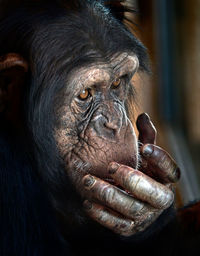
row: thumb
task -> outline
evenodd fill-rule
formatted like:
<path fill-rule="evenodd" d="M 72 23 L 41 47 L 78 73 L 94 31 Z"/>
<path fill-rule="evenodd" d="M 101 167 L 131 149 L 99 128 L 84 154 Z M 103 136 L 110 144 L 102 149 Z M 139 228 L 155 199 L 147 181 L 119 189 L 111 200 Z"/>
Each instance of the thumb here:
<path fill-rule="evenodd" d="M 145 113 L 143 113 L 139 115 L 136 122 L 136 125 L 139 132 L 139 136 L 138 138 L 141 143 L 146 144 L 155 144 L 156 142 L 156 136 L 157 132 L 156 129 L 151 121 L 149 115 Z"/>

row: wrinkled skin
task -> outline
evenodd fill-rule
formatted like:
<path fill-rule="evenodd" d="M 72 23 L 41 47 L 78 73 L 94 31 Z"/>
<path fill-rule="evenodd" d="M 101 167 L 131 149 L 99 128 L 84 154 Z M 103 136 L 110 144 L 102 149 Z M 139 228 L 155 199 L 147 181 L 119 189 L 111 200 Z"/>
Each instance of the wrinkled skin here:
<path fill-rule="evenodd" d="M 68 87 L 69 91 L 61 93 L 71 99 L 70 104 L 57 104 L 56 111 L 57 120 L 55 136 L 60 153 L 66 165 L 67 174 L 83 199 L 84 210 L 89 217 L 106 227 L 121 235 L 128 236 L 144 230 L 157 219 L 160 214 L 174 202 L 174 196 L 169 184 L 176 182 L 180 176 L 180 172 L 175 162 L 165 151 L 154 144 L 156 139 L 156 131 L 148 116 L 144 113 L 137 118 L 140 146 L 137 140 L 134 130 L 126 112 L 125 105 L 128 95 L 131 78 L 138 68 L 138 59 L 135 55 L 120 54 L 109 62 L 78 70 L 67 82 L 72 85 Z"/>

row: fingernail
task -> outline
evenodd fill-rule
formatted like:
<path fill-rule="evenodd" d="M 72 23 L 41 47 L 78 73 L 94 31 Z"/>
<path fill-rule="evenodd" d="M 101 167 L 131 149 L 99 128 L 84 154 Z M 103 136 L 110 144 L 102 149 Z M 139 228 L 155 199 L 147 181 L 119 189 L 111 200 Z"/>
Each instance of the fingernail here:
<path fill-rule="evenodd" d="M 87 210 L 93 209 L 92 208 L 92 203 L 90 201 L 86 200 L 83 202 L 83 207 Z"/>
<path fill-rule="evenodd" d="M 143 155 L 148 156 L 150 156 L 153 152 L 153 145 L 145 145 L 142 150 Z"/>
<path fill-rule="evenodd" d="M 118 163 L 114 162 L 113 162 L 109 164 L 108 168 L 109 174 L 113 174 L 119 169 L 120 165 Z"/>
<path fill-rule="evenodd" d="M 94 184 L 95 180 L 91 175 L 86 175 L 88 176 L 84 177 L 83 183 L 85 187 L 90 187 Z"/>
<path fill-rule="evenodd" d="M 141 114 L 144 115 L 142 117 L 147 120 L 150 120 L 150 118 L 148 114 L 146 113 Z"/>
<path fill-rule="evenodd" d="M 143 113 L 139 115 L 139 119 L 140 119 L 144 121 L 150 121 L 150 118 L 148 114 L 147 113 Z"/>

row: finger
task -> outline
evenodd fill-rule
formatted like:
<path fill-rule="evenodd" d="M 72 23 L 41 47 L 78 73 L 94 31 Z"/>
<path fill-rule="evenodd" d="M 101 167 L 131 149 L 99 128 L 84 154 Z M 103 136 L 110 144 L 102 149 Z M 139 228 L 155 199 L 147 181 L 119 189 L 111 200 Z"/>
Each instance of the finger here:
<path fill-rule="evenodd" d="M 122 218 L 121 216 L 109 209 L 105 208 L 105 207 L 92 202 L 90 202 L 86 200 L 85 202 L 84 200 L 84 206 L 85 210 L 90 217 L 91 218 L 99 223 L 104 226 L 112 230 L 116 233 L 126 236 L 132 235 L 133 233 L 134 222 L 131 220 Z"/>
<path fill-rule="evenodd" d="M 111 176 L 114 180 L 116 182 L 119 184 L 128 191 L 136 198 L 149 203 L 152 206 L 158 209 L 165 209 L 169 207 L 172 203 L 174 200 L 174 195 L 172 191 L 168 188 L 162 184 L 157 182 L 143 173 L 139 171 L 135 170 L 130 167 L 113 162 L 113 163 L 109 164 L 109 172 Z"/>
<path fill-rule="evenodd" d="M 154 222 L 163 211 L 153 212 L 149 212 L 142 216 L 138 220 L 134 221 L 133 221 L 129 219 L 125 219 L 121 216 L 115 212 L 103 206 L 87 200 L 83 203 L 86 212 L 90 217 L 91 218 L 99 223 L 105 227 L 108 228 L 121 235 L 128 236 L 132 235 L 138 232 L 142 232 L 143 231 Z"/>
<path fill-rule="evenodd" d="M 94 201 L 98 202 L 116 211 L 126 217 L 131 219 L 135 219 L 136 217 L 140 217 L 144 215 L 150 211 L 155 211 L 154 207 L 149 206 L 145 203 L 138 200 L 129 195 L 124 191 L 106 182 L 105 181 L 98 178 L 90 175 L 86 175 L 83 179 L 83 183 L 85 187 L 85 188 L 88 192 L 87 197 Z"/>
<path fill-rule="evenodd" d="M 156 219 L 160 216 L 163 211 L 164 210 L 156 210 L 158 211 L 150 212 L 146 213 L 143 217 L 142 215 L 141 218 L 137 219 L 134 221 L 135 225 L 133 230 L 134 230 L 135 234 L 137 232 L 141 232 L 143 231 L 154 222 L 155 222 Z"/>
<path fill-rule="evenodd" d="M 155 144 L 156 142 L 156 135 L 157 133 L 155 128 L 152 122 L 151 121 L 149 116 L 145 113 L 144 113 L 140 115 L 139 115 L 136 122 L 136 125 L 139 132 L 139 138 L 138 138 L 140 142 L 144 144 L 148 143 Z"/>
<path fill-rule="evenodd" d="M 180 170 L 177 165 L 173 158 L 164 150 L 159 147 L 152 144 L 146 144 L 141 147 L 140 151 L 143 158 L 141 162 L 141 168 L 144 172 L 152 177 L 156 177 L 157 180 L 159 180 L 164 183 L 173 183 L 178 181 L 180 177 Z"/>

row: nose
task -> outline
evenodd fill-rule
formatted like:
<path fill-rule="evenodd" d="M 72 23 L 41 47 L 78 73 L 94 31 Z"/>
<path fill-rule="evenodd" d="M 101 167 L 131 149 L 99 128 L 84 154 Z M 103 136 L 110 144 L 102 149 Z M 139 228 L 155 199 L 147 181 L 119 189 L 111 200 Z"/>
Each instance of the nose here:
<path fill-rule="evenodd" d="M 122 117 L 119 115 L 108 116 L 108 115 L 105 116 L 101 114 L 97 116 L 96 115 L 94 126 L 95 130 L 99 137 L 103 137 L 107 139 L 115 139 L 118 137 L 119 137 L 122 125 Z"/>
<path fill-rule="evenodd" d="M 121 123 L 119 119 L 120 118 L 113 119 L 113 117 L 111 121 L 111 119 L 109 120 L 105 120 L 104 125 L 106 128 L 112 130 L 114 132 L 118 133 L 121 127 Z"/>

